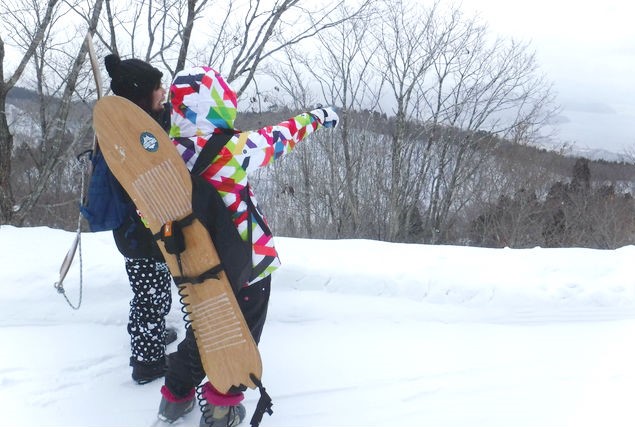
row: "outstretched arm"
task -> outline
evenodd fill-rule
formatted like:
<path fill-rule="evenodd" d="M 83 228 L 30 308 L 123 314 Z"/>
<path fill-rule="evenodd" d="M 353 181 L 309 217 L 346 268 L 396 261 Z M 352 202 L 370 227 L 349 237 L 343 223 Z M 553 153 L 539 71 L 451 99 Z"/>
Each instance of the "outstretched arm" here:
<path fill-rule="evenodd" d="M 248 131 L 240 134 L 238 142 L 234 148 L 233 153 L 240 162 L 245 170 L 249 172 L 266 165 L 286 154 L 295 148 L 296 144 L 321 127 L 334 127 L 337 123 L 337 115 L 332 108 L 327 107 L 300 114 L 276 125 L 264 127 L 256 131 Z"/>

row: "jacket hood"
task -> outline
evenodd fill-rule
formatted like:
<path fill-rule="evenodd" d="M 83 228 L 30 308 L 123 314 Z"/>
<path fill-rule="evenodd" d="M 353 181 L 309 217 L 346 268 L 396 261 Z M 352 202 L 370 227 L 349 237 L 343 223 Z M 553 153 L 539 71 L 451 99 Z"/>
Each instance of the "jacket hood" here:
<path fill-rule="evenodd" d="M 186 138 L 199 137 L 208 138 L 215 133 L 222 133 L 233 130 L 237 109 L 237 98 L 236 94 L 217 71 L 209 67 L 203 67 L 199 66 L 182 70 L 176 74 L 170 87 L 170 98 L 172 106 L 170 137 L 175 138 Z"/>

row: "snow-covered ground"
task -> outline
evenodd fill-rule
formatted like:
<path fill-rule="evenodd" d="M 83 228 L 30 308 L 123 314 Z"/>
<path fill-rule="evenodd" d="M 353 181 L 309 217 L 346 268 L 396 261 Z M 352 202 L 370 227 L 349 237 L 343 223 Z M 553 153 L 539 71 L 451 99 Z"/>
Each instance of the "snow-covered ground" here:
<path fill-rule="evenodd" d="M 264 368 L 263 381 L 274 401 L 274 415 L 264 417 L 261 426 L 459 426 L 463 427 L 526 426 L 635 426 L 632 404 L 635 394 L 635 283 L 633 268 L 635 246 L 609 251 L 578 249 L 540 249 L 521 250 L 394 244 L 363 240 L 323 241 L 277 237 L 277 244 L 284 266 L 274 275 L 269 317 L 260 345 Z M 61 261 L 74 237 L 72 233 L 44 228 L 0 227 L 0 344 L 0 426 L 150 426 L 154 421 L 160 398 L 161 380 L 140 387 L 130 379 L 128 334 L 125 329 L 130 295 L 123 264 L 109 233 L 84 234 L 82 241 L 84 295 L 81 309 L 73 312 L 53 287 Z M 76 301 L 79 283 L 79 267 L 77 259 L 65 283 L 68 297 Z M 249 390 L 245 401 L 250 419 L 259 393 Z M 175 303 L 168 323 L 182 328 L 179 306 Z M 195 411 L 177 425 L 198 425 L 200 413 Z"/>

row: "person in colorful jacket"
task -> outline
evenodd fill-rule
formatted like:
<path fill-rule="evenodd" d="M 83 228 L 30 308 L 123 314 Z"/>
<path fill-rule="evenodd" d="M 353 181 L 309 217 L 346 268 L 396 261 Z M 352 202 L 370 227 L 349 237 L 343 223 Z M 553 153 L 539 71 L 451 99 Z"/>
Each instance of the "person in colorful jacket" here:
<path fill-rule="evenodd" d="M 190 171 L 194 165 L 199 154 L 212 135 L 220 133 L 231 133 L 231 138 L 222 148 L 202 175 L 219 193 L 232 215 L 234 224 L 244 241 L 251 239 L 253 269 L 251 279 L 236 293 L 237 300 L 256 343 L 258 343 L 265 321 L 270 291 L 271 275 L 280 265 L 272 234 L 259 208 L 248 178 L 249 174 L 288 153 L 302 140 L 321 127 L 335 127 L 339 119 L 336 113 L 330 106 L 300 114 L 281 123 L 254 131 L 242 132 L 234 129 L 237 107 L 237 95 L 218 72 L 208 67 L 194 67 L 177 73 L 170 88 L 170 101 L 172 105 L 170 137 Z M 196 394 L 195 389 L 205 377 L 192 331 L 189 327 L 185 339 L 178 346 L 178 350 L 168 356 L 168 365 L 158 417 L 164 421 L 173 422 L 193 409 Z M 221 394 L 208 382 L 199 388 L 202 404 L 201 426 L 225 427 L 239 424 L 245 418 L 245 408 L 241 403 L 244 389 L 230 390 L 229 394 Z"/>

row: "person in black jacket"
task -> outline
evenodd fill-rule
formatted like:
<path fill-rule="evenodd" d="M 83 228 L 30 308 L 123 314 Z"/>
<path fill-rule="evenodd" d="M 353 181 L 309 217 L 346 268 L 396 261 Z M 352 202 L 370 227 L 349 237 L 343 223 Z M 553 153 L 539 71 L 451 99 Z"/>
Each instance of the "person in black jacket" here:
<path fill-rule="evenodd" d="M 134 205 L 130 202 L 130 209 L 122 225 L 112 232 L 118 249 L 125 259 L 125 267 L 134 295 L 130 303 L 128 330 L 131 340 L 132 355 L 130 359 L 133 380 L 141 385 L 163 376 L 166 371 L 166 359 L 165 354 L 166 344 L 176 340 L 176 332 L 173 328 L 166 330 L 165 318 L 171 307 L 171 289 L 172 279 L 167 266 L 150 230 L 143 222 Z M 110 88 L 115 95 L 121 96 L 135 103 L 155 119 L 165 130 L 169 130 L 169 110 L 164 102 L 166 92 L 162 85 L 162 74 L 158 69 L 143 61 L 136 59 L 121 60 L 118 55 L 112 54 L 105 57 L 106 70 L 111 78 Z"/>

